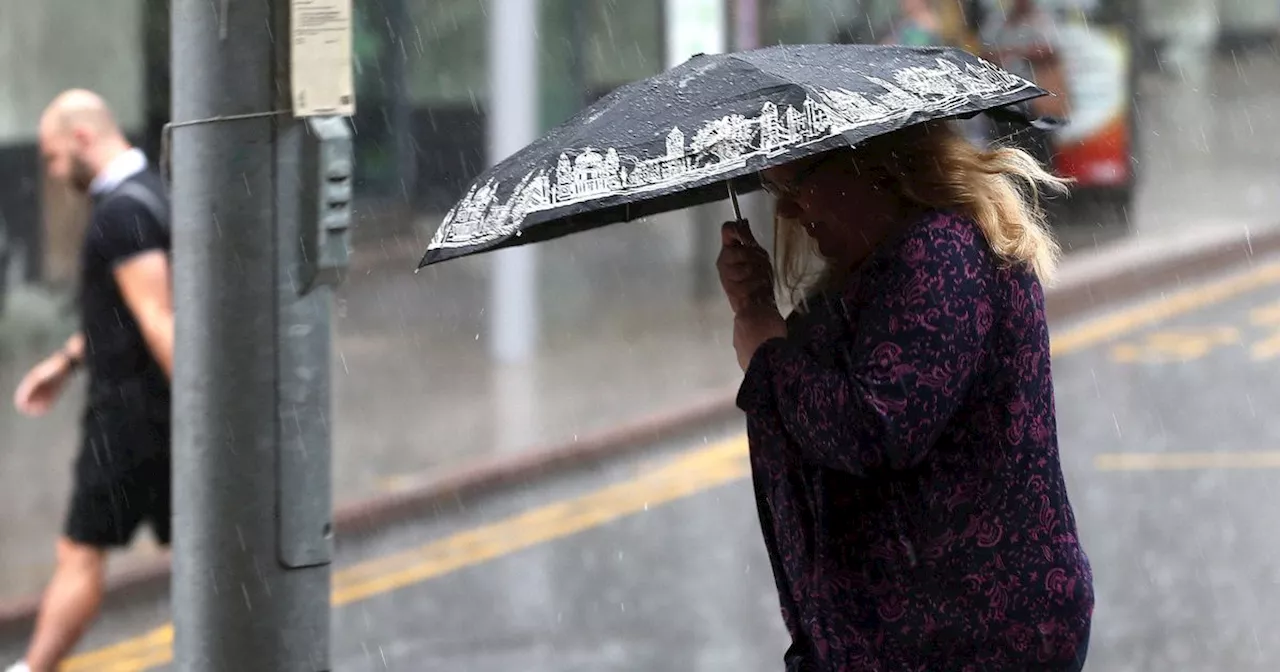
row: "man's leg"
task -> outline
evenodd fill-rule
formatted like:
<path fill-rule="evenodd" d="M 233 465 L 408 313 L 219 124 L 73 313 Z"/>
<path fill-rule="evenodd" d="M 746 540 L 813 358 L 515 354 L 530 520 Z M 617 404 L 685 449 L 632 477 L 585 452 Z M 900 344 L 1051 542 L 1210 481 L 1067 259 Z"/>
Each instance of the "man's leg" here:
<path fill-rule="evenodd" d="M 90 434 L 88 448 L 75 469 L 75 483 L 63 533 L 57 544 L 57 563 L 53 577 L 45 592 L 25 661 L 32 672 L 53 672 L 74 647 L 97 615 L 103 599 L 106 561 L 109 550 L 127 545 L 148 511 L 147 485 L 127 470 L 115 472 L 101 468 L 92 451 L 102 435 Z"/>
<path fill-rule="evenodd" d="M 34 633 L 25 660 L 32 672 L 53 672 L 66 654 L 73 648 L 97 614 L 102 601 L 106 559 L 106 550 L 62 538 L 57 543 L 57 564 L 53 577 L 44 594 Z"/>
<path fill-rule="evenodd" d="M 126 546 L 143 520 L 152 520 L 162 544 L 168 544 L 171 511 L 170 502 L 169 432 L 167 423 L 155 423 L 139 417 L 134 408 L 101 410 L 87 412 L 82 449 L 75 470 L 75 483 L 63 534 L 57 546 L 57 568 L 44 596 L 25 662 L 32 672 L 53 672 L 77 643 L 97 615 L 103 599 L 107 553 L 112 549 Z M 128 456 L 123 464 L 113 461 Z"/>

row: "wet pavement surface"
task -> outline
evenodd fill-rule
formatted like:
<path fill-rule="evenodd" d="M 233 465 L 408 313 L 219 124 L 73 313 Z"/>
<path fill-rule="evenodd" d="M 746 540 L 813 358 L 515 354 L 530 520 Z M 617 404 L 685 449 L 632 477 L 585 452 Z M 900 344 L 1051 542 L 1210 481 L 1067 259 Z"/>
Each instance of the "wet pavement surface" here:
<path fill-rule="evenodd" d="M 777 670 L 786 644 L 750 491 L 740 422 L 683 436 L 645 456 L 527 487 L 505 496 L 464 503 L 429 520 L 340 544 L 334 583 L 334 670 Z M 1280 467 L 1280 392 L 1274 383 L 1280 362 L 1280 257 L 1232 274 L 1053 328 L 1055 381 L 1063 462 L 1098 594 L 1089 669 L 1131 671 L 1201 670 L 1259 672 L 1280 667 L 1280 553 L 1271 531 L 1280 492 L 1273 486 Z M 159 598 L 111 610 L 85 643 L 86 650 L 126 641 L 122 647 L 84 657 L 67 669 L 167 670 L 166 604 Z M 14 639 L 0 642 L 0 655 L 15 655 L 21 647 Z"/>

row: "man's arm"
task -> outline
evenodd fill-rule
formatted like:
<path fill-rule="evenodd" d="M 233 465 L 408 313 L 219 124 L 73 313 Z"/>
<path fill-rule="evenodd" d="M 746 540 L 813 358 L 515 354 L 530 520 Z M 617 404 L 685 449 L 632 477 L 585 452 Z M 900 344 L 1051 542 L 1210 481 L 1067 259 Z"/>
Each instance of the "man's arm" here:
<path fill-rule="evenodd" d="M 168 376 L 172 378 L 173 345 L 174 341 L 174 320 L 168 258 L 164 251 L 156 249 L 137 254 L 115 266 L 114 275 L 125 302 L 132 313 L 153 356 Z"/>

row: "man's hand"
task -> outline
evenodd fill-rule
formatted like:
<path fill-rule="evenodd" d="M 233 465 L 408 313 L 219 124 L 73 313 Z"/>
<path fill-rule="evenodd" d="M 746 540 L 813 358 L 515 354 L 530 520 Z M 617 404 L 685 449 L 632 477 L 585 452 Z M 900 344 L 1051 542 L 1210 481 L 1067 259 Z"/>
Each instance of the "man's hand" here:
<path fill-rule="evenodd" d="M 59 397 L 69 375 L 74 369 L 74 363 L 71 356 L 64 351 L 60 351 L 44 360 L 31 369 L 21 381 L 14 395 L 14 405 L 19 412 L 27 416 L 36 417 L 43 415 L 53 406 Z"/>

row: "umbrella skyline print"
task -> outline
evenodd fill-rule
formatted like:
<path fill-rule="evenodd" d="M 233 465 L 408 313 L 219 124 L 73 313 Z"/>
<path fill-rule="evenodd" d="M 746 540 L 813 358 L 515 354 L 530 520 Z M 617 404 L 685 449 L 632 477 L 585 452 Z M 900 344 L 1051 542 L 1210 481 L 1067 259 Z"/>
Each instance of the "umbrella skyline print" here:
<path fill-rule="evenodd" d="M 948 48 L 870 47 L 863 45 L 801 45 L 695 58 L 658 76 L 619 88 L 536 142 L 484 172 L 445 216 L 433 237 L 420 267 L 453 258 L 508 246 L 541 241 L 619 221 L 625 221 L 728 196 L 724 181 L 739 179 L 770 167 L 932 119 L 967 115 L 1045 95 L 1036 85 L 971 54 Z M 805 51 L 830 58 L 835 50 L 847 56 L 824 70 L 805 62 Z M 739 192 L 756 187 L 747 179 L 736 186 Z M 650 111 L 667 115 L 673 122 L 664 125 Z M 739 75 L 736 82 L 722 80 L 729 73 Z M 847 57 L 862 54 L 866 63 Z"/>

